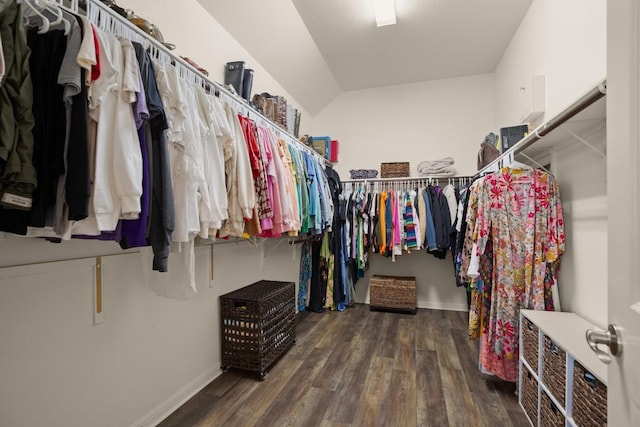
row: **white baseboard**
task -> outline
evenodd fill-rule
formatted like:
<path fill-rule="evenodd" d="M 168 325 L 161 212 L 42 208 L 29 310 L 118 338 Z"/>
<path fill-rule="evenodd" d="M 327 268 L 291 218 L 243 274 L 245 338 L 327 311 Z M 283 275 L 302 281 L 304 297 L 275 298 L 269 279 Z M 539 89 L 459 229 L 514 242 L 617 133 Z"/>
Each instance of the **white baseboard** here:
<path fill-rule="evenodd" d="M 433 309 L 441 310 L 462 311 L 468 311 L 467 303 L 448 303 L 438 302 L 418 301 L 417 305 L 419 309 L 420 308 Z"/>
<path fill-rule="evenodd" d="M 417 308 L 433 309 L 442 310 L 461 311 L 465 312 L 468 311 L 468 307 L 466 303 L 451 303 L 443 302 L 417 301 Z M 369 298 L 367 298 L 364 303 L 368 305 L 370 304 Z"/>
<path fill-rule="evenodd" d="M 165 401 L 160 404 L 148 413 L 131 425 L 131 427 L 154 427 L 167 417 L 222 373 L 220 367 L 215 367 L 208 370 L 178 391 Z"/>

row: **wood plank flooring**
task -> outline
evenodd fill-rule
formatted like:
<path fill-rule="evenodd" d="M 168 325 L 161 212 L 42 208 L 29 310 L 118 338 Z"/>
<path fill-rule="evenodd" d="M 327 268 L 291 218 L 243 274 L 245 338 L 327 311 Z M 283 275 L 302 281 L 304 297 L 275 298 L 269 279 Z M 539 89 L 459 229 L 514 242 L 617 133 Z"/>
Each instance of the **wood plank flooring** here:
<path fill-rule="evenodd" d="M 271 369 L 263 383 L 254 375 L 232 370 L 221 375 L 161 423 L 160 427 L 211 426 L 311 426 L 330 427 L 353 426 L 417 427 L 428 426 L 502 426 L 528 426 L 527 419 L 517 403 L 514 384 L 506 383 L 481 374 L 477 368 L 478 354 L 477 342 L 468 341 L 466 313 L 447 311 L 419 309 L 416 315 L 369 311 L 369 306 L 360 304 L 343 312 L 301 313 L 297 316 L 297 344 Z"/>

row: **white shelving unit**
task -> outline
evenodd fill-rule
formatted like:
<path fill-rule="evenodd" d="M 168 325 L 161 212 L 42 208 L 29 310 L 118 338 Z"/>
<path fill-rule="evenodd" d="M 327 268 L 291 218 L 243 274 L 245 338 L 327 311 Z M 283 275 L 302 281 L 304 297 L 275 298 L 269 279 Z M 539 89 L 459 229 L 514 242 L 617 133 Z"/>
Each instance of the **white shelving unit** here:
<path fill-rule="evenodd" d="M 597 327 L 574 313 L 525 310 L 521 310 L 520 315 L 521 332 L 520 337 L 520 362 L 519 401 L 526 413 L 532 426 L 546 427 L 541 420 L 541 409 L 543 392 L 547 394 L 555 406 L 561 413 L 564 420 L 564 426 L 571 427 L 582 427 L 574 421 L 574 398 L 573 394 L 574 382 L 574 368 L 576 361 L 593 375 L 603 384 L 607 385 L 607 372 L 606 365 L 602 363 L 590 348 L 585 338 L 585 334 L 588 329 L 598 329 Z M 566 354 L 565 365 L 565 385 L 564 396 L 556 396 L 545 383 L 544 362 L 544 356 L 545 336 L 549 337 L 553 343 Z M 528 356 L 523 346 L 524 322 L 525 317 L 537 328 L 537 366 L 531 366 L 527 360 Z M 536 420 L 531 419 L 523 403 L 523 383 L 525 376 L 531 375 L 537 383 L 537 403 Z M 565 404 L 560 403 L 563 397 Z"/>

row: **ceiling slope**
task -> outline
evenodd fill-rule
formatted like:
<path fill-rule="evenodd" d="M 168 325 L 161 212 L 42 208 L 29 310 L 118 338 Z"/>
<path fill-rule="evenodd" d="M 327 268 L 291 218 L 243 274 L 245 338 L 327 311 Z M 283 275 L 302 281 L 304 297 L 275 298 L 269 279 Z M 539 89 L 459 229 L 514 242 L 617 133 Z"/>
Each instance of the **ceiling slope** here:
<path fill-rule="evenodd" d="M 313 117 L 342 91 L 363 89 L 493 72 L 533 0 L 396 0 L 397 25 L 376 28 L 371 0 L 198 0 L 295 98 Z"/>
<path fill-rule="evenodd" d="M 198 0 L 203 6 L 266 70 L 313 116 L 319 112 L 342 91 L 293 4 L 290 0 Z M 229 61 L 243 59 L 229 57 Z"/>

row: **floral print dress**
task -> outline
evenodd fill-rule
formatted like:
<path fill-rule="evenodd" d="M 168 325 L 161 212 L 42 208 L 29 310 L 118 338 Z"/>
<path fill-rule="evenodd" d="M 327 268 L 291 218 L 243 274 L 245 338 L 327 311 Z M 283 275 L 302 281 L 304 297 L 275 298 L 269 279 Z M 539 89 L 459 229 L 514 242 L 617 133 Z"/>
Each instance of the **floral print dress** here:
<path fill-rule="evenodd" d="M 517 381 L 519 321 L 520 308 L 543 310 L 551 308 L 548 296 L 550 268 L 555 271 L 560 255 L 564 252 L 565 238 L 559 192 L 556 180 L 549 174 L 536 170 L 505 169 L 485 177 L 483 185 L 477 186 L 477 206 L 473 236 L 478 248 L 478 255 L 484 254 L 486 250 L 494 252 L 491 279 L 486 281 L 486 285 L 491 286 L 490 301 L 484 301 L 482 312 L 488 308 L 488 322 L 482 321 L 480 366 L 483 371 L 493 374 L 507 381 Z M 486 319 L 486 312 L 478 317 Z"/>

